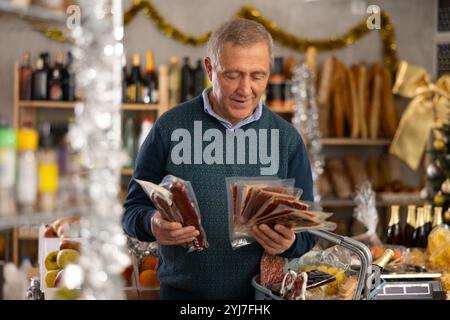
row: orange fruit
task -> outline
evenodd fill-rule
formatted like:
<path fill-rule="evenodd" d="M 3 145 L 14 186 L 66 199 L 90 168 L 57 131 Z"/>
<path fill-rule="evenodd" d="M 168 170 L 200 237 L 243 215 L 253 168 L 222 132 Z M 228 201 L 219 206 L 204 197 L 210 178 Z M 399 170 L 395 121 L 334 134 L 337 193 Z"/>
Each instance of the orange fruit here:
<path fill-rule="evenodd" d="M 156 271 L 154 270 L 145 270 L 140 273 L 139 278 L 140 285 L 143 287 L 150 287 L 159 286 L 159 279 L 157 278 Z"/>
<path fill-rule="evenodd" d="M 155 256 L 146 256 L 141 260 L 140 269 L 141 271 L 148 270 L 157 270 L 158 260 L 159 259 Z"/>

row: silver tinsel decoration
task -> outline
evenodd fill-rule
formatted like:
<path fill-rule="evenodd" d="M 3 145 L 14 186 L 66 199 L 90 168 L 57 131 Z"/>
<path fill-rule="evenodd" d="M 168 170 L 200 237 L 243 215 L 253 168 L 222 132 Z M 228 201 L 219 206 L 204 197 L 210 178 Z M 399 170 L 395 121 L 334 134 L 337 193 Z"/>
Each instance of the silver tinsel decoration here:
<path fill-rule="evenodd" d="M 292 91 L 295 103 L 295 110 L 292 121 L 294 126 L 303 138 L 307 146 L 311 166 L 313 182 L 314 200 L 317 204 L 321 199 L 316 186 L 316 182 L 318 178 L 323 172 L 324 162 L 322 153 L 321 134 L 318 121 L 319 117 L 316 95 L 314 87 L 314 76 L 310 68 L 307 64 L 304 63 L 295 69 L 292 84 Z"/>
<path fill-rule="evenodd" d="M 85 242 L 79 267 L 69 268 L 64 279 L 65 286 L 70 289 L 82 286 L 82 299 L 124 299 L 122 272 L 130 263 L 130 259 L 126 252 L 126 238 L 121 227 L 122 206 L 118 199 L 120 188 L 120 174 L 123 163 L 123 156 L 121 142 L 121 61 L 123 53 L 123 16 L 121 0 L 80 0 L 81 25 L 72 28 L 72 36 L 75 44 L 73 51 L 77 90 L 82 98 L 82 102 L 77 105 L 75 111 L 75 122 L 69 133 L 69 140 L 74 149 L 78 150 L 87 173 L 84 179 L 84 191 L 87 197 L 87 210 L 84 209 L 81 224 L 81 236 Z"/>

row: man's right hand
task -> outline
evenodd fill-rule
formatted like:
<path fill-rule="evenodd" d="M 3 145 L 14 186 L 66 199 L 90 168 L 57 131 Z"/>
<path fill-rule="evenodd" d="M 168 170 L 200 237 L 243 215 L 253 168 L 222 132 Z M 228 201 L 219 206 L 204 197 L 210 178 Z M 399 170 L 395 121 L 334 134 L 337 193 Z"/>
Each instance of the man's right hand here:
<path fill-rule="evenodd" d="M 151 228 L 153 236 L 155 237 L 159 244 L 164 245 L 178 245 L 191 242 L 199 235 L 199 231 L 192 226 L 183 227 L 179 222 L 171 222 L 164 219 L 157 210 L 151 219 Z"/>

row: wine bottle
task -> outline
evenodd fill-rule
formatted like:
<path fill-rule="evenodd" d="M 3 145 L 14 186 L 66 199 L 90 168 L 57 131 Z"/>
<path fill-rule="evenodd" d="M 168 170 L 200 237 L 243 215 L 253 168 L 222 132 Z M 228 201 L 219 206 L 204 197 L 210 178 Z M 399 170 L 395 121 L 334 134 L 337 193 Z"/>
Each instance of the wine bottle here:
<path fill-rule="evenodd" d="M 176 105 L 180 102 L 181 86 L 181 68 L 179 64 L 178 65 L 177 57 L 175 56 L 171 56 L 170 58 L 169 71 L 169 107 L 172 107 Z"/>
<path fill-rule="evenodd" d="M 203 67 L 201 58 L 197 60 L 197 65 L 193 72 L 193 96 L 196 96 L 201 94 L 204 89 L 204 85 L 205 73 Z"/>
<path fill-rule="evenodd" d="M 30 65 L 30 53 L 27 51 L 23 53 L 22 64 L 19 71 L 19 92 L 20 100 L 30 100 L 31 98 L 31 85 L 32 69 Z"/>
<path fill-rule="evenodd" d="M 403 239 L 404 241 L 404 245 L 407 247 L 412 247 L 414 246 L 413 239 L 413 233 L 415 228 L 416 222 L 416 206 L 412 205 L 410 205 L 409 207 L 408 205 L 408 210 L 406 224 L 404 230 L 404 235 Z"/>
<path fill-rule="evenodd" d="M 142 98 L 144 103 L 153 104 L 157 104 L 159 100 L 158 93 L 158 78 L 157 73 L 154 68 L 153 51 L 147 51 L 146 56 L 146 72 L 145 70 L 143 93 Z"/>
<path fill-rule="evenodd" d="M 41 57 L 37 59 L 36 66 L 36 67 L 32 74 L 32 85 L 31 96 L 32 100 L 46 100 L 47 98 L 47 79 L 48 73 L 46 69 L 44 69 L 44 63 L 42 58 Z"/>
<path fill-rule="evenodd" d="M 430 204 L 426 204 L 425 206 L 424 204 L 424 220 L 425 224 L 424 224 L 427 237 L 430 232 L 432 228 L 432 207 Z"/>
<path fill-rule="evenodd" d="M 63 53 L 58 50 L 55 56 L 55 64 L 50 73 L 50 77 L 48 81 L 48 99 L 52 101 L 63 101 Z"/>
<path fill-rule="evenodd" d="M 395 205 L 391 206 L 391 214 L 389 223 L 387 231 L 387 234 L 386 243 L 396 245 L 400 245 L 403 243 L 402 240 L 402 234 L 400 224 L 399 211 L 399 207 L 398 205 Z"/>
<path fill-rule="evenodd" d="M 66 101 L 75 101 L 75 74 L 73 71 L 73 56 L 70 50 L 67 54 L 67 62 L 65 66 L 62 71 L 63 85 L 63 100 Z"/>
<path fill-rule="evenodd" d="M 181 101 L 183 102 L 192 99 L 193 95 L 192 94 L 192 71 L 190 65 L 189 59 L 188 57 L 184 57 L 183 61 L 183 65 L 181 71 Z"/>
<path fill-rule="evenodd" d="M 132 59 L 132 66 L 128 83 L 129 98 L 130 102 L 134 103 L 138 103 L 142 101 L 141 91 L 142 89 L 142 80 L 140 68 L 140 58 L 139 54 L 133 54 Z"/>
<path fill-rule="evenodd" d="M 417 209 L 417 214 L 416 223 L 416 227 L 413 234 L 414 244 L 415 247 L 426 248 L 427 244 L 427 237 L 425 228 L 424 213 L 424 208 L 422 207 Z"/>
<path fill-rule="evenodd" d="M 276 108 L 285 106 L 284 105 L 285 98 L 284 95 L 285 81 L 285 77 L 283 73 L 283 57 L 275 57 L 274 63 L 269 80 L 267 90 L 267 100 L 269 107 Z"/>
<path fill-rule="evenodd" d="M 440 226 L 447 227 L 444 222 L 443 220 L 442 211 L 442 207 L 435 207 L 434 210 L 434 215 L 433 219 L 432 228 L 433 229 Z"/>

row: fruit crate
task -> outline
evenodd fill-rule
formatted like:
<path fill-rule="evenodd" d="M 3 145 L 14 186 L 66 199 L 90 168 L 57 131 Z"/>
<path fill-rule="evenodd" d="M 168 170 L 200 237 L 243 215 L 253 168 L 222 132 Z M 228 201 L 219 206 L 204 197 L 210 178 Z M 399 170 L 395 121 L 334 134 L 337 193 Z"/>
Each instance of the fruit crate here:
<path fill-rule="evenodd" d="M 59 250 L 59 247 L 62 240 L 71 240 L 75 241 L 82 242 L 82 238 L 65 238 L 63 239 L 55 237 L 44 237 L 45 226 L 43 225 L 39 228 L 38 256 L 38 260 L 40 275 L 40 289 L 44 294 L 45 300 L 54 300 L 59 289 L 60 288 L 53 288 L 46 285 L 45 277 L 47 272 L 45 265 L 45 259 L 49 253 L 55 250 Z M 137 287 L 137 282 L 136 269 L 134 266 L 133 272 L 128 283 L 128 285 L 123 287 L 124 294 L 127 299 L 134 300 L 139 298 Z"/>
<path fill-rule="evenodd" d="M 137 285 L 137 289 L 139 294 L 139 299 L 142 300 L 159 300 L 160 285 L 148 286 L 143 286 L 140 280 L 140 268 L 141 260 L 133 256 L 133 262 L 135 273 L 135 281 Z"/>

